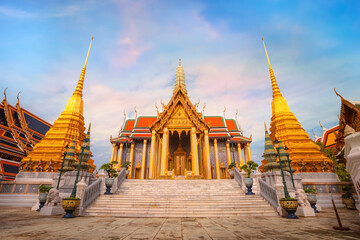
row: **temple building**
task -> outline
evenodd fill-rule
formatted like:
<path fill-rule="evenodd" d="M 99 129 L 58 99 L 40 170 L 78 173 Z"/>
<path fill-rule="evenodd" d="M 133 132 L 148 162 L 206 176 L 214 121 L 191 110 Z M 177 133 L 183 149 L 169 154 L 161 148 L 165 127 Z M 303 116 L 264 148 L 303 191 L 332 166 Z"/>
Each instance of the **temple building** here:
<path fill-rule="evenodd" d="M 163 110 L 154 116 L 137 116 L 133 119 L 126 118 L 118 136 L 110 139 L 112 146 L 111 161 L 117 161 L 119 168 L 126 160 L 131 162 L 129 178 L 142 179 L 222 179 L 229 178 L 227 168 L 230 163 L 235 161 L 238 168 L 252 159 L 250 147 L 252 139 L 243 135 L 236 118 L 226 118 L 222 115 L 214 116 L 204 116 L 204 111 L 198 112 L 198 104 L 192 104 L 188 96 L 185 81 L 185 73 L 180 61 L 175 74 L 175 84 L 172 97 L 167 105 L 163 104 Z"/>
<path fill-rule="evenodd" d="M 289 149 L 288 151 L 290 160 L 292 160 L 291 165 L 292 169 L 296 172 L 334 172 L 334 163 L 322 153 L 319 146 L 314 141 L 309 138 L 309 136 L 301 126 L 301 125 L 295 116 L 291 111 L 286 100 L 281 93 L 277 82 L 269 59 L 264 41 L 263 42 L 264 48 L 269 66 L 270 76 L 272 87 L 273 97 L 271 105 L 272 105 L 272 114 L 270 128 L 270 138 L 273 143 L 276 137 L 280 141 Z"/>
<path fill-rule="evenodd" d="M 52 126 L 51 124 L 45 121 L 29 111 L 21 107 L 19 99 L 19 93 L 17 97 L 17 102 L 15 107 L 9 104 L 6 97 L 6 88 L 4 94 L 4 98 L 0 105 L 0 175 L 3 175 L 5 180 L 13 180 L 18 172 L 19 170 L 20 161 L 32 151 L 35 145 L 43 139 L 46 133 Z"/>
<path fill-rule="evenodd" d="M 82 142 L 85 137 L 85 131 L 83 111 L 83 103 L 82 94 L 87 63 L 91 47 L 92 41 L 91 41 L 85 62 L 83 67 L 75 90 L 69 99 L 65 108 L 65 109 L 55 121 L 53 125 L 48 131 L 45 136 L 23 160 L 22 158 L 22 171 L 27 172 L 56 172 L 60 169 L 65 149 L 66 146 L 70 146 L 75 137 L 75 152 L 79 154 Z M 91 166 L 90 171 L 95 170 L 94 162 L 91 158 L 87 163 Z M 78 162 L 78 154 L 75 154 L 75 162 Z"/>
<path fill-rule="evenodd" d="M 319 142 L 323 145 L 324 149 L 331 149 L 335 154 L 336 152 L 336 141 L 339 130 L 339 125 L 336 125 L 328 129 L 323 127 L 319 121 L 319 123 L 322 129 L 322 133 L 320 137 L 316 136 L 314 132 L 313 133 L 315 142 Z"/>

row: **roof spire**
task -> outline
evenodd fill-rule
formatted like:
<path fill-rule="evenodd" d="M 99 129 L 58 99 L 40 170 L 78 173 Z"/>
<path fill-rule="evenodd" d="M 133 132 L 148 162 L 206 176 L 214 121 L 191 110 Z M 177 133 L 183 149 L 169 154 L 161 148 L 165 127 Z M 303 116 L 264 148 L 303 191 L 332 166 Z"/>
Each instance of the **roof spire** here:
<path fill-rule="evenodd" d="M 187 94 L 186 86 L 185 81 L 185 73 L 183 68 L 181 64 L 181 59 L 179 59 L 179 64 L 177 68 L 176 67 L 175 80 L 174 92 L 180 88 Z"/>
<path fill-rule="evenodd" d="M 93 39 L 93 37 L 92 37 L 88 51 L 87 55 L 83 68 L 81 72 L 80 79 L 79 77 L 78 83 L 74 92 L 73 95 L 76 94 L 82 96 L 82 93 L 84 81 L 86 69 L 87 64 L 89 55 L 90 52 Z"/>
<path fill-rule="evenodd" d="M 273 93 L 273 97 L 278 96 L 282 96 L 282 95 L 280 91 L 274 74 L 269 58 L 264 41 L 263 36 L 262 38 L 263 44 L 269 66 L 270 75 L 272 87 Z"/>

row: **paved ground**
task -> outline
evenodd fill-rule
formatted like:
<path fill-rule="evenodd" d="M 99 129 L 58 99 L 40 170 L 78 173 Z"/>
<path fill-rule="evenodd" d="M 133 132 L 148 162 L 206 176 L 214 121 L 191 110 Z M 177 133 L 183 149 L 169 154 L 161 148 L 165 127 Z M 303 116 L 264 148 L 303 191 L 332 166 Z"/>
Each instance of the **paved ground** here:
<path fill-rule="evenodd" d="M 360 239 L 360 222 L 356 211 L 340 209 L 339 212 L 344 226 L 350 227 L 351 231 L 335 231 L 332 227 L 338 225 L 333 209 L 326 209 L 315 217 L 301 218 L 298 220 L 290 220 L 279 217 L 256 217 L 208 218 L 124 218 L 102 217 L 79 217 L 72 219 L 62 219 L 61 216 L 45 217 L 40 217 L 38 213 L 27 208 L 8 208 L 0 207 L 0 239 L 80 239 L 160 239 L 290 239 Z"/>

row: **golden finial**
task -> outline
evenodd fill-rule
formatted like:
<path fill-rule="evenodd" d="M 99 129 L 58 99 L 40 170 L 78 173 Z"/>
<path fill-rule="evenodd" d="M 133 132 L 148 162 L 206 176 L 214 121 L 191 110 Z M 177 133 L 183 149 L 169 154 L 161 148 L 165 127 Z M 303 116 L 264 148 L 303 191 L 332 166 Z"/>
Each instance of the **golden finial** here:
<path fill-rule="evenodd" d="M 179 66 L 181 66 L 181 57 L 179 60 Z"/>
<path fill-rule="evenodd" d="M 89 123 L 88 132 L 90 132 L 91 126 L 91 122 Z"/>
<path fill-rule="evenodd" d="M 265 131 L 268 131 L 265 121 L 264 123 Z"/>
<path fill-rule="evenodd" d="M 90 52 L 92 44 L 93 38 L 94 37 L 92 37 L 89 47 L 85 62 L 83 68 L 81 72 L 80 79 L 79 77 L 78 83 L 74 92 L 74 94 L 78 94 L 78 95 L 82 96 L 83 85 L 85 76 L 86 68 Z"/>
<path fill-rule="evenodd" d="M 324 128 L 319 120 L 319 124 L 320 126 L 324 131 Z"/>
<path fill-rule="evenodd" d="M 271 64 L 269 58 L 264 41 L 263 36 L 262 38 L 263 44 L 269 66 L 270 75 L 272 87 L 273 93 L 273 97 L 278 96 L 282 96 L 277 83 L 273 70 L 271 66 Z"/>
<path fill-rule="evenodd" d="M 138 113 L 135 105 L 134 109 L 135 115 L 136 113 L 136 119 L 138 115 Z"/>
<path fill-rule="evenodd" d="M 8 88 L 5 88 L 4 93 L 4 100 L 6 100 L 6 92 Z"/>
<path fill-rule="evenodd" d="M 262 40 L 264 47 L 267 59 L 270 69 L 271 68 L 271 64 L 269 58 L 266 48 L 263 37 L 262 36 Z"/>
<path fill-rule="evenodd" d="M 312 132 L 314 136 L 314 140 L 316 141 L 317 136 L 315 134 L 312 128 Z"/>
<path fill-rule="evenodd" d="M 226 106 L 224 106 L 223 114 L 225 117 L 226 107 Z"/>

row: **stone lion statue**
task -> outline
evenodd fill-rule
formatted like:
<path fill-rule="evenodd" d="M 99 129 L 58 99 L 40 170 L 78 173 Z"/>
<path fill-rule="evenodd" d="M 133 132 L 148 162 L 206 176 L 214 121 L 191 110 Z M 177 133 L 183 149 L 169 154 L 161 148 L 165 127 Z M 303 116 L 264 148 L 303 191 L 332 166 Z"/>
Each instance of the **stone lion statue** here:
<path fill-rule="evenodd" d="M 301 208 L 302 207 L 309 207 L 311 206 L 308 200 L 307 201 L 307 196 L 303 189 L 297 189 L 295 195 L 296 193 L 296 197 Z"/>
<path fill-rule="evenodd" d="M 61 201 L 62 201 L 59 195 L 59 190 L 55 189 L 57 188 L 53 188 L 49 191 L 45 205 L 46 206 L 61 206 Z"/>

